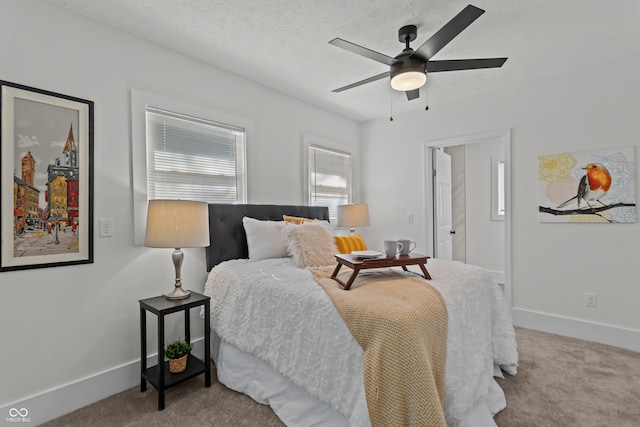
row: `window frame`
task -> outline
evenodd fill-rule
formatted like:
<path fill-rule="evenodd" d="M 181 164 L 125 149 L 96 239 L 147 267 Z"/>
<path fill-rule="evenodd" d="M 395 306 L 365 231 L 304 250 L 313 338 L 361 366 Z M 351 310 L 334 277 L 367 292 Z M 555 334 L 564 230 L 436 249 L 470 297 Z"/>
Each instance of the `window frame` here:
<path fill-rule="evenodd" d="M 253 124 L 251 120 L 187 102 L 131 89 L 131 114 L 132 118 L 131 125 L 133 176 L 134 239 L 134 244 L 140 246 L 144 244 L 148 200 L 147 179 L 147 154 L 146 131 L 146 107 L 150 107 L 197 118 L 216 123 L 227 124 L 231 127 L 243 128 L 245 132 L 244 164 L 245 168 L 244 191 L 244 200 L 240 200 L 239 203 L 246 203 L 248 196 L 247 190 L 248 174 L 247 150 L 249 137 Z"/>
<path fill-rule="evenodd" d="M 311 194 L 311 188 L 309 162 L 309 148 L 315 148 L 343 155 L 348 155 L 350 158 L 350 173 L 348 193 L 348 200 L 347 204 L 354 203 L 355 188 L 356 164 L 356 159 L 353 152 L 353 148 L 343 144 L 323 138 L 312 135 L 305 134 L 303 137 L 303 193 L 303 197 L 306 204 L 312 207 Z M 330 217 L 330 222 L 335 224 L 337 217 Z"/>

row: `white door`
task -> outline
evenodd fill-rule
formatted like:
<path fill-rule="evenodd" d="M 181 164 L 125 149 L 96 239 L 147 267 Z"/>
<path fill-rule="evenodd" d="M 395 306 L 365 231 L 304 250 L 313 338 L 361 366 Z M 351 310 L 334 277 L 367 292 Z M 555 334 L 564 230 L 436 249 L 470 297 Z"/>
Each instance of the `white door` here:
<path fill-rule="evenodd" d="M 441 259 L 452 260 L 452 234 L 455 232 L 452 230 L 451 183 L 451 157 L 440 149 L 434 147 L 433 151 L 434 173 L 434 192 L 435 196 L 434 201 L 435 245 L 435 257 Z"/>

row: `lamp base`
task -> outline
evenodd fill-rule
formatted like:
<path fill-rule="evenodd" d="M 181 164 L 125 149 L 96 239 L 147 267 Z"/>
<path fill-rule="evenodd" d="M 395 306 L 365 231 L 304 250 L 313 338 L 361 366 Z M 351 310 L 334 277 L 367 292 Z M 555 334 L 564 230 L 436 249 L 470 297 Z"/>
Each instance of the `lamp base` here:
<path fill-rule="evenodd" d="M 178 300 L 188 298 L 190 295 L 190 291 L 186 290 L 183 290 L 181 286 L 179 287 L 175 287 L 175 288 L 171 293 L 167 294 L 164 295 L 166 299 L 173 300 Z"/>
<path fill-rule="evenodd" d="M 181 271 L 181 267 L 183 259 L 183 251 L 179 248 L 175 248 L 172 257 L 175 269 L 175 288 L 171 293 L 164 295 L 166 299 L 173 300 L 178 300 L 188 298 L 190 295 L 190 291 L 182 289 Z"/>

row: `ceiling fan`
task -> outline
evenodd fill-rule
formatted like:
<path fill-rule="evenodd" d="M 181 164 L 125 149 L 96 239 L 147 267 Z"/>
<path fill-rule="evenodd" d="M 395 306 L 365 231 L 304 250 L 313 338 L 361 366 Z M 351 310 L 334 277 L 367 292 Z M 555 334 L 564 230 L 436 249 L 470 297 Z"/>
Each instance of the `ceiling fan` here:
<path fill-rule="evenodd" d="M 388 77 L 392 78 L 390 82 L 393 89 L 405 92 L 408 100 L 419 98 L 419 90 L 426 82 L 428 72 L 437 72 L 501 67 L 508 58 L 461 59 L 453 60 L 431 60 L 433 56 L 486 11 L 472 5 L 469 5 L 459 13 L 419 47 L 415 50 L 410 47 L 410 43 L 417 38 L 417 27 L 413 25 L 402 26 L 398 33 L 398 40 L 405 45 L 405 49 L 394 58 L 339 38 L 332 39 L 329 43 L 333 45 L 389 66 L 391 70 L 332 91 L 339 92 L 373 82 Z"/>

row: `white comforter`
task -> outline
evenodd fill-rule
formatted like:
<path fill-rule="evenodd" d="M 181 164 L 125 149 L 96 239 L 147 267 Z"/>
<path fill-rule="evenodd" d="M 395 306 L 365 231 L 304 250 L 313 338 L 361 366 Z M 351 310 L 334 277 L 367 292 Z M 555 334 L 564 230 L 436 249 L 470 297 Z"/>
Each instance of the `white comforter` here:
<path fill-rule="evenodd" d="M 204 292 L 212 298 L 211 309 L 212 327 L 221 338 L 242 350 L 264 360 L 294 383 L 342 413 L 352 426 L 365 426 L 369 424 L 362 378 L 362 350 L 353 338 L 325 292 L 314 280 L 310 271 L 296 268 L 289 258 L 258 261 L 239 260 L 227 261 L 215 267 L 209 275 Z M 493 381 L 494 366 L 498 365 L 511 374 L 516 374 L 518 357 L 511 319 L 501 290 L 481 268 L 460 263 L 433 259 L 426 265 L 432 277 L 431 284 L 440 291 L 447 305 L 448 319 L 447 362 L 445 384 L 445 415 L 449 426 L 455 426 L 497 386 Z M 503 408 L 489 408 L 494 413 Z"/>

